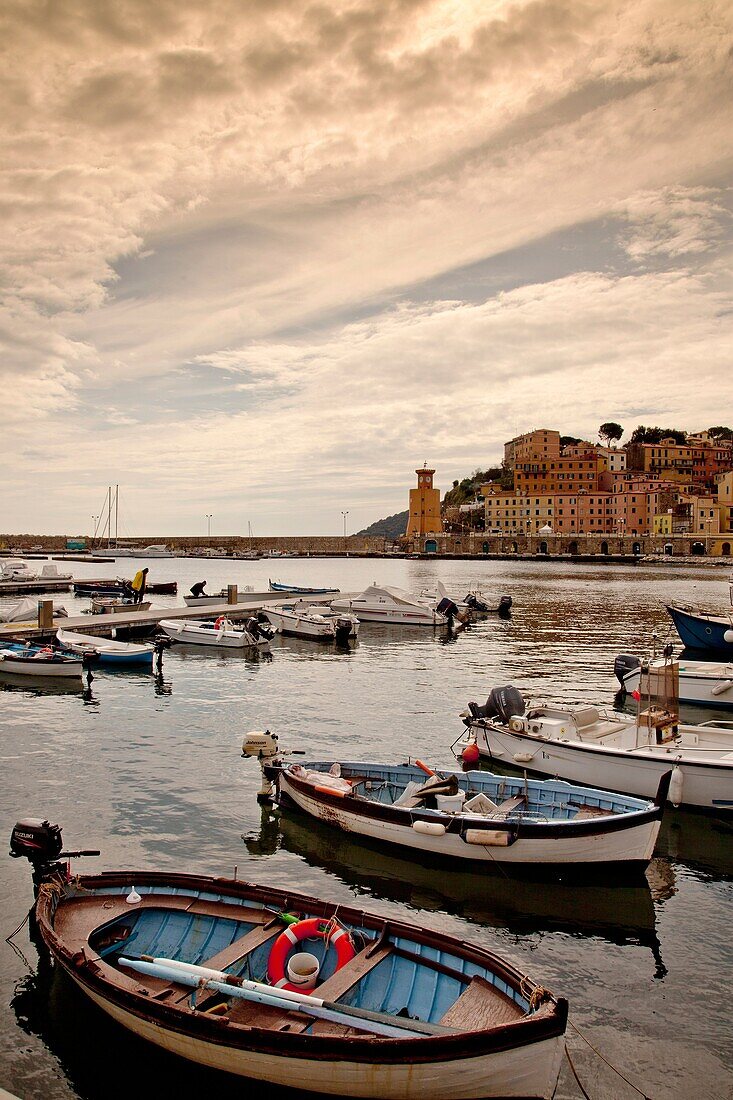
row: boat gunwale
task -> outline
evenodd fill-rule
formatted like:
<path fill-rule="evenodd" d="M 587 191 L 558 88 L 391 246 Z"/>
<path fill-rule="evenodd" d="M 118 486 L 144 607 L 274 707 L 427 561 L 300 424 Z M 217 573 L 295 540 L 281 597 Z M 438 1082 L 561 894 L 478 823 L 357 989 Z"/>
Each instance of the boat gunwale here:
<path fill-rule="evenodd" d="M 102 1000 L 164 1029 L 218 1045 L 287 1057 L 298 1057 L 326 1061 L 348 1054 L 350 1060 L 364 1063 L 443 1062 L 498 1053 L 561 1037 L 567 1028 L 568 1000 L 553 995 L 532 1014 L 487 1029 L 405 1039 L 352 1036 L 322 1036 L 233 1023 L 224 1017 L 199 1013 L 194 1015 L 143 992 L 127 990 L 111 980 L 116 971 L 100 957 L 90 958 L 84 949 L 73 954 L 54 929 L 58 905 L 73 904 L 73 896 L 60 897 L 52 889 L 40 890 L 35 909 L 39 930 L 48 948 L 72 979 Z M 299 908 L 326 918 L 336 915 L 376 932 L 406 938 L 418 944 L 439 949 L 449 948 L 462 958 L 488 968 L 521 995 L 521 983 L 532 980 L 490 950 L 431 929 L 291 891 L 239 880 L 175 873 L 140 871 L 113 871 L 75 878 L 72 885 L 89 890 L 111 887 L 128 888 L 131 880 L 139 887 L 164 887 L 207 892 L 214 890 L 224 897 Z M 97 926 L 87 932 L 86 946 Z"/>
<path fill-rule="evenodd" d="M 520 814 L 510 817 L 487 818 L 485 822 L 462 813 L 448 814 L 440 811 L 383 804 L 366 799 L 345 799 L 342 794 L 332 794 L 290 774 L 287 767 L 277 769 L 300 793 L 326 806 L 344 810 L 357 816 L 388 821 L 393 824 L 411 828 L 413 821 L 439 822 L 445 825 L 447 835 L 461 835 L 465 828 L 489 832 L 501 831 L 519 834 L 525 839 L 543 838 L 554 839 L 595 835 L 622 831 L 643 826 L 660 819 L 664 811 L 664 800 L 637 799 L 646 803 L 649 808 L 624 812 L 619 814 L 564 821 L 553 819 L 543 822 L 524 820 Z M 278 766 L 270 765 L 273 771 Z"/>

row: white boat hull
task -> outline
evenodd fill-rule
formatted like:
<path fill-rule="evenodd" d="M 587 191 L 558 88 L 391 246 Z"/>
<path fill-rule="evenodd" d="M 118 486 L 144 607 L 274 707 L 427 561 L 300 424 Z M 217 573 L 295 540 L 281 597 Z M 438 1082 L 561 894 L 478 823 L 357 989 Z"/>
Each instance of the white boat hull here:
<path fill-rule="evenodd" d="M 312 612 L 305 611 L 301 614 L 266 608 L 265 613 L 271 624 L 281 633 L 307 639 L 331 642 L 335 640 L 337 628 L 338 616 L 319 621 Z M 358 633 L 359 622 L 356 620 L 350 624 L 349 638 L 355 638 Z"/>
<path fill-rule="evenodd" d="M 217 648 L 262 650 L 268 648 L 269 644 L 268 640 L 264 638 L 254 640 L 250 634 L 244 631 L 206 629 L 201 627 L 192 626 L 184 622 L 179 623 L 174 620 L 163 620 L 158 624 L 172 641 L 180 643 Z"/>
<path fill-rule="evenodd" d="M 63 662 L 13 658 L 13 657 L 0 657 L 0 672 L 8 675 L 24 677 L 51 679 L 81 679 L 83 671 L 81 660 L 61 661 Z"/>
<path fill-rule="evenodd" d="M 564 1048 L 563 1037 L 551 1038 L 528 1047 L 447 1061 L 431 1061 L 407 1063 L 366 1062 L 281 1056 L 254 1050 L 238 1049 L 162 1028 L 103 998 L 69 972 L 73 979 L 102 1010 L 131 1032 L 165 1050 L 201 1065 L 272 1084 L 327 1095 L 380 1098 L 387 1100 L 504 1100 L 508 1098 L 550 1098 L 555 1088 Z"/>
<path fill-rule="evenodd" d="M 646 864 L 651 860 L 660 826 L 659 820 L 641 823 L 637 826 L 609 833 L 599 829 L 598 833 L 584 836 L 551 837 L 539 838 L 519 836 L 512 845 L 486 845 L 468 844 L 457 834 L 430 835 L 396 823 L 365 817 L 346 808 L 327 806 L 295 789 L 287 780 L 287 771 L 280 776 L 280 787 L 300 809 L 330 825 L 336 825 L 344 831 L 364 836 L 377 841 L 427 852 L 435 856 L 464 861 L 477 861 L 486 863 L 547 865 L 637 862 Z"/>
<path fill-rule="evenodd" d="M 679 701 L 722 708 L 733 708 L 733 664 L 706 666 L 705 662 L 694 662 L 694 667 L 679 665 Z M 639 690 L 641 678 L 640 668 L 624 677 L 624 689 L 630 693 Z"/>
<path fill-rule="evenodd" d="M 684 759 L 679 747 L 673 744 L 652 749 L 622 750 L 588 742 L 555 741 L 515 732 L 493 725 L 486 727 L 474 725 L 473 731 L 480 754 L 484 757 L 530 772 L 551 777 L 558 776 L 569 781 L 647 798 L 654 798 L 663 774 L 676 766 L 681 769 L 683 781 L 681 804 L 710 810 L 719 809 L 733 810 L 733 750 L 729 759 L 712 763 Z"/>

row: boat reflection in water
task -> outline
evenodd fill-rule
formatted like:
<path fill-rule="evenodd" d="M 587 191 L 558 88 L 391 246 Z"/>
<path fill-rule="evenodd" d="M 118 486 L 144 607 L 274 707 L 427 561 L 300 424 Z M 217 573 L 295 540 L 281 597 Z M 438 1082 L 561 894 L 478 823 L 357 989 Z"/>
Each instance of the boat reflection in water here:
<path fill-rule="evenodd" d="M 674 893 L 674 869 L 663 860 L 653 859 L 646 879 L 632 885 L 568 884 L 550 880 L 532 881 L 453 869 L 443 863 L 424 866 L 393 848 L 386 849 L 364 838 L 356 839 L 292 809 L 286 815 L 264 806 L 259 833 L 243 837 L 249 855 L 266 856 L 283 849 L 336 876 L 344 884 L 370 896 L 408 905 L 417 910 L 452 913 L 479 925 L 508 930 L 523 935 L 559 931 L 578 936 L 602 937 L 612 944 L 648 947 L 654 959 L 654 977 L 661 978 L 666 975 L 656 931 L 654 902 Z M 649 883 L 654 883 L 654 898 Z"/>

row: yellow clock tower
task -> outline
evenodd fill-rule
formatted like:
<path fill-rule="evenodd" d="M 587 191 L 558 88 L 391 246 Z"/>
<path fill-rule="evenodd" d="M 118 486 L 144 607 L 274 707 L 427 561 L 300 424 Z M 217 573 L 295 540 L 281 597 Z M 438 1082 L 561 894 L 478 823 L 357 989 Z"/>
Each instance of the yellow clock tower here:
<path fill-rule="evenodd" d="M 432 486 L 435 469 L 429 469 L 425 466 L 416 470 L 418 480 L 416 488 L 410 490 L 409 497 L 409 512 L 406 536 L 441 533 L 443 529 L 440 506 L 440 491 Z"/>

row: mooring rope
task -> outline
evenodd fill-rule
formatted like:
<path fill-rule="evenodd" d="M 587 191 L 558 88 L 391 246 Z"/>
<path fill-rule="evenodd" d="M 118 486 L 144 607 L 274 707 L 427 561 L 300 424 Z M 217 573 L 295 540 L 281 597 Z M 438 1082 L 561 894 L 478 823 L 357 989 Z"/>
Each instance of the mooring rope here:
<path fill-rule="evenodd" d="M 644 1100 L 653 1100 L 646 1093 L 631 1081 L 596 1048 L 572 1020 L 568 1019 L 568 1022 L 573 1029 L 595 1054 L 599 1058 L 619 1077 Z M 579 1080 L 566 1043 L 565 1048 L 565 1052 L 574 1075 L 582 1092 L 584 1097 L 588 1097 Z"/>

